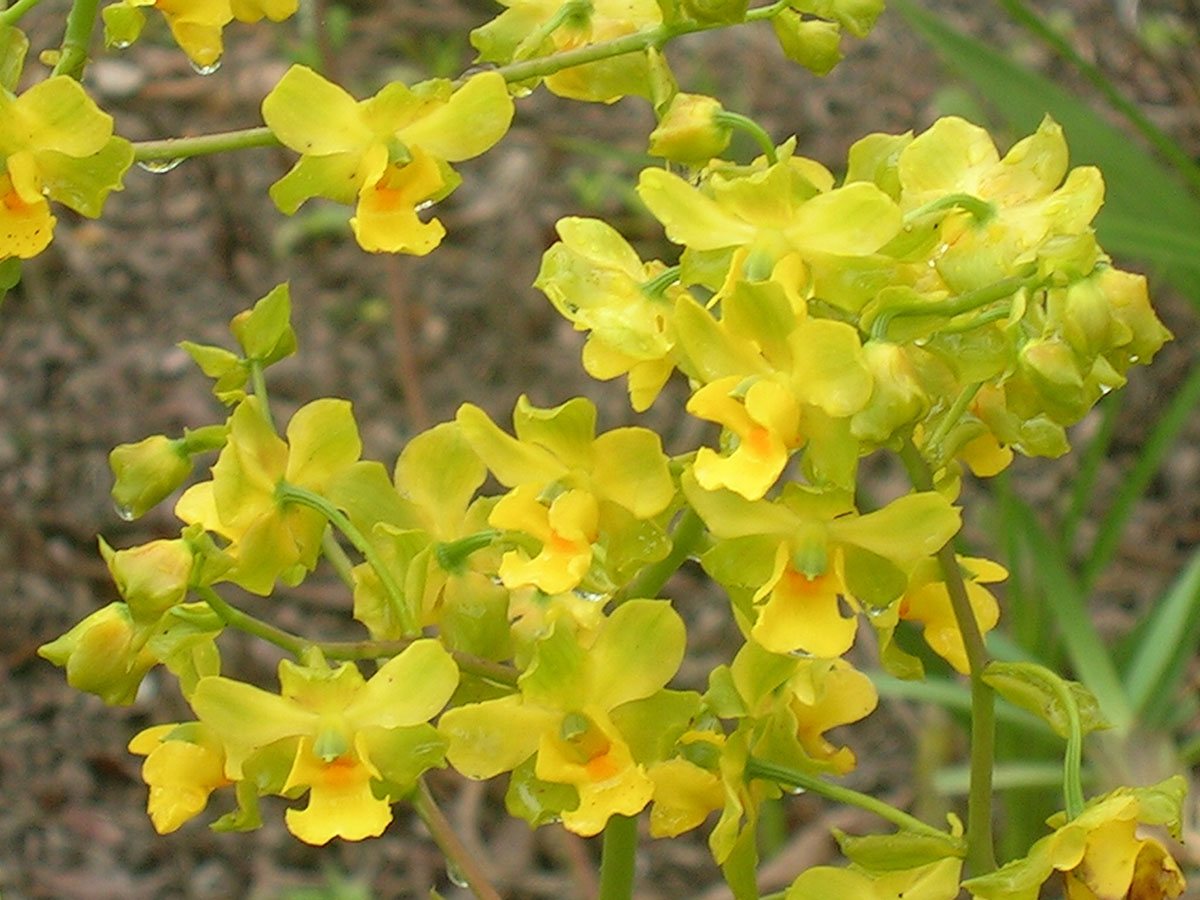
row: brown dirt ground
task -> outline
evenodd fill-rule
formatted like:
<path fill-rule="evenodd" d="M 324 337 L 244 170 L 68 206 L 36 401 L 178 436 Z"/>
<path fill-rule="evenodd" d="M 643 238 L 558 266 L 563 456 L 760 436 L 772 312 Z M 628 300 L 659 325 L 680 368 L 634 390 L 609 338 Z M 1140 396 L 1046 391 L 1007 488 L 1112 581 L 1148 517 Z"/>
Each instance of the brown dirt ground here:
<path fill-rule="evenodd" d="M 643 103 L 583 108 L 539 92 L 520 103 L 516 127 L 494 151 L 462 168 L 466 183 L 439 211 L 451 238 L 428 259 L 387 259 L 360 253 L 343 227 L 327 227 L 316 212 L 288 221 L 266 199 L 266 188 L 291 162 L 273 149 L 191 161 L 164 175 L 133 171 L 97 223 L 60 211 L 57 237 L 0 309 L 0 826 L 0 891 L 7 900 L 275 898 L 326 883 L 326 867 L 350 874 L 365 898 L 425 897 L 434 884 L 451 900 L 461 898 L 420 825 L 400 808 L 390 833 L 378 841 L 310 849 L 287 836 L 278 804 L 267 804 L 266 827 L 249 835 L 213 834 L 198 820 L 169 836 L 155 835 L 144 813 L 145 789 L 124 743 L 141 727 L 187 715 L 172 685 L 152 674 L 134 706 L 114 710 L 71 690 L 34 649 L 116 595 L 96 550 L 97 532 L 118 548 L 175 532 L 167 508 L 126 524 L 111 509 L 106 453 L 117 443 L 214 421 L 220 410 L 177 341 L 226 342 L 228 319 L 281 281 L 290 280 L 301 353 L 273 373 L 273 396 L 286 411 L 323 394 L 353 399 L 370 457 L 391 461 L 409 435 L 470 399 L 505 421 L 519 392 L 547 406 L 582 392 L 596 398 L 606 428 L 630 420 L 621 386 L 589 383 L 578 365 L 579 339 L 530 285 L 560 214 L 601 215 L 620 222 L 648 254 L 668 252 L 628 192 L 651 116 Z M 837 168 L 851 142 L 864 133 L 921 128 L 962 97 L 899 18 L 889 13 L 828 79 L 818 80 L 783 61 L 767 27 L 694 37 L 671 49 L 682 85 L 718 94 L 728 107 L 755 115 L 776 137 L 797 132 L 801 151 Z M 131 140 L 257 125 L 257 106 L 302 40 L 294 22 L 272 27 L 232 26 L 221 71 L 200 79 L 177 51 L 151 36 L 125 55 L 103 55 L 92 68 L 88 84 Z M 355 0 L 348 49 L 330 57 L 340 80 L 362 97 L 386 78 L 456 73 L 470 62 L 464 32 L 495 13 L 485 0 L 390 3 Z M 593 890 L 597 847 L 551 827 L 535 833 L 496 814 L 498 790 L 435 776 L 433 788 L 508 897 L 583 897 Z M 1117 564 L 1101 588 L 1101 611 L 1118 622 L 1162 589 L 1200 538 L 1200 420 L 1196 417 L 1135 516 Z M 1106 0 L 1045 4 L 1074 39 L 1194 155 L 1200 155 L 1200 54 L 1195 45 L 1155 57 L 1134 39 Z M 1198 351 L 1195 313 L 1181 299 L 1162 292 L 1161 312 L 1178 337 L 1152 369 L 1137 376 L 1102 484 L 1113 484 Z M 891 703 L 851 738 L 864 761 L 855 782 L 904 802 L 909 796 L 906 758 L 923 720 L 906 706 Z M 638 898 L 720 897 L 719 876 L 698 839 L 648 845 L 640 864 Z M 765 881 L 777 890 L 802 866 L 835 857 L 827 829 L 866 827 L 860 817 L 799 796 L 785 810 L 786 837 Z M 1067 82 L 1071 75 L 987 3 L 941 0 L 931 6 Z M 288 629 L 337 630 L 344 601 L 335 582 L 317 577 L 268 614 Z M 1068 463 L 1020 465 L 1020 481 L 1040 504 L 1055 505 L 1072 468 Z M 225 650 L 231 669 L 270 685 L 275 654 L 235 639 Z M 699 607 L 692 622 L 697 653 L 716 659 L 726 625 L 718 607 Z M 697 428 L 679 418 L 677 390 L 646 417 L 682 448 Z M 65 1 L 47 0 L 29 19 L 36 49 L 53 45 Z M 1139 12 L 1197 25 L 1190 3 L 1149 0 Z M 687 571 L 674 584 L 678 595 L 704 595 Z"/>

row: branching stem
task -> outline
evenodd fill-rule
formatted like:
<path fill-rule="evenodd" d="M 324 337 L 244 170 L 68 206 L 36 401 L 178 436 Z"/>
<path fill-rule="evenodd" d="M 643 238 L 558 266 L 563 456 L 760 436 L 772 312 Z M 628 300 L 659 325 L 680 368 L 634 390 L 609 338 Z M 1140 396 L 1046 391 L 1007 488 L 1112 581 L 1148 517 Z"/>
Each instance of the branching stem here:
<path fill-rule="evenodd" d="M 87 60 L 87 56 L 99 9 L 99 0 L 74 0 L 68 13 L 64 35 L 59 58 L 50 75 L 66 75 L 77 80 L 81 78 Z"/>

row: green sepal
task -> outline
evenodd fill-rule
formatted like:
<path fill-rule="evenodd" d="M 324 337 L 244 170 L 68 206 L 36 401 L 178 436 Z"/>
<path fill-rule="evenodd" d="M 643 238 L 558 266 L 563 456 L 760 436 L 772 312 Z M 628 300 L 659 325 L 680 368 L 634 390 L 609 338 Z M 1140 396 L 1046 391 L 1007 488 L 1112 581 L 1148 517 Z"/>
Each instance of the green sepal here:
<path fill-rule="evenodd" d="M 1035 663 L 993 661 L 984 669 L 983 680 L 1008 701 L 1042 719 L 1064 740 L 1070 736 L 1069 716 L 1059 697 L 1059 691 L 1069 692 L 1078 711 L 1082 734 L 1111 727 L 1111 723 L 1106 720 L 1094 695 L 1083 684 L 1065 679 L 1045 667 Z"/>
<path fill-rule="evenodd" d="M 866 37 L 885 7 L 884 0 L 791 0 L 790 5 L 798 11 L 835 21 L 857 37 Z"/>
<path fill-rule="evenodd" d="M 363 460 L 355 463 L 336 474 L 326 488 L 325 495 L 335 506 L 345 513 L 354 525 L 374 543 L 376 527 L 385 526 L 398 531 L 420 529 L 422 524 L 420 513 L 413 504 L 400 496 L 394 487 L 385 467 L 380 462 Z"/>
<path fill-rule="evenodd" d="M 430 521 L 431 531 L 444 539 L 456 534 L 464 512 L 487 475 L 486 467 L 472 448 L 459 426 L 453 422 L 446 422 L 417 435 L 408 442 L 396 463 L 394 477 L 399 492 L 409 501 L 417 506 Z"/>
<path fill-rule="evenodd" d="M 419 723 L 408 727 L 386 728 L 371 726 L 362 729 L 363 738 L 373 764 L 377 767 L 384 782 L 387 794 L 393 797 L 403 796 L 414 788 L 419 777 L 430 769 L 444 767 L 447 742 L 430 723 Z"/>
<path fill-rule="evenodd" d="M 438 619 L 439 637 L 448 649 L 467 653 L 485 659 L 500 661 L 511 657 L 513 650 L 508 617 L 509 591 L 482 573 L 466 571 L 460 575 L 448 579 L 443 589 Z"/>
<path fill-rule="evenodd" d="M 899 647 L 895 640 L 895 632 L 899 624 L 899 603 L 893 603 L 883 609 L 868 609 L 868 620 L 876 632 L 878 643 L 878 653 L 880 664 L 887 674 L 903 680 L 920 680 L 924 678 L 924 665 L 920 659 Z"/>
<path fill-rule="evenodd" d="M 519 679 L 522 694 L 531 703 L 552 708 L 579 708 L 588 700 L 586 680 L 587 654 L 580 645 L 575 634 L 559 619 L 547 636 L 536 644 L 532 662 Z"/>
<path fill-rule="evenodd" d="M 748 641 L 737 653 L 730 668 L 733 682 L 739 695 L 752 712 L 773 695 L 775 691 L 795 673 L 799 662 L 797 657 L 769 652 L 753 641 Z"/>
<path fill-rule="evenodd" d="M 956 838 L 949 835 L 943 837 L 902 831 L 897 833 L 856 836 L 849 835 L 835 827 L 832 831 L 840 850 L 851 862 L 868 872 L 878 874 L 915 868 L 950 857 L 963 858 L 966 852 L 965 843 L 961 837 Z"/>
<path fill-rule="evenodd" d="M 258 802 L 258 796 L 282 794 L 297 751 L 298 738 L 290 737 L 268 744 L 252 753 L 242 764 L 241 777 L 236 784 L 236 795 L 238 809 L 223 816 L 210 825 L 211 830 L 219 832 L 254 830 L 262 825 Z"/>
<path fill-rule="evenodd" d="M 223 404 L 232 405 L 240 402 L 246 395 L 245 387 L 250 374 L 247 362 L 228 350 L 217 346 L 197 344 L 190 341 L 182 341 L 177 345 L 189 354 L 206 376 L 215 380 L 214 394 Z"/>
<path fill-rule="evenodd" d="M 525 820 L 533 828 L 560 821 L 562 812 L 577 807 L 579 802 L 578 792 L 573 785 L 543 781 L 535 776 L 536 758 L 531 757 L 512 771 L 505 797 L 505 808 L 510 815 Z"/>
<path fill-rule="evenodd" d="M 855 142 L 848 151 L 847 168 L 845 183 L 852 183 L 856 181 L 869 181 L 877 185 L 894 200 L 898 202 L 902 193 L 898 170 L 898 160 L 901 153 L 913 139 L 912 131 L 897 135 L 878 133 L 868 135 Z"/>
<path fill-rule="evenodd" d="M 200 427 L 195 429 L 184 428 L 183 437 L 184 450 L 190 455 L 219 450 L 226 444 L 228 436 L 228 427 L 225 423 Z"/>
<path fill-rule="evenodd" d="M 731 668 L 727 665 L 719 665 L 710 672 L 708 686 L 703 698 L 705 706 L 715 715 L 720 718 L 742 718 L 749 714 L 749 709 L 742 697 L 735 682 Z"/>
<path fill-rule="evenodd" d="M 118 2 L 105 7 L 100 11 L 104 26 L 104 42 L 106 48 L 123 49 L 137 41 L 146 23 L 146 17 L 141 8 L 128 3 Z"/>
<path fill-rule="evenodd" d="M 514 432 L 519 442 L 542 446 L 554 453 L 556 457 L 569 466 L 587 466 L 591 461 L 591 447 L 595 438 L 596 408 L 590 400 L 579 396 L 553 408 L 534 407 L 526 394 L 518 398 L 513 414 Z"/>
<path fill-rule="evenodd" d="M 686 636 L 683 620 L 668 601 L 633 599 L 619 606 L 608 619 L 586 655 L 586 663 L 590 674 L 587 700 L 598 704 L 607 710 L 627 702 L 648 697 L 661 689 L 675 674 L 684 656 Z"/>
<path fill-rule="evenodd" d="M 15 93 L 29 46 L 28 38 L 21 29 L 11 25 L 0 25 L 0 89 Z M 6 286 L 0 276 L 0 291 Z"/>
<path fill-rule="evenodd" d="M 242 348 L 246 358 L 267 366 L 295 353 L 297 345 L 295 333 L 290 324 L 290 297 L 287 283 L 282 283 L 274 288 L 256 303 L 251 310 L 240 312 L 230 323 L 231 332 Z"/>
<path fill-rule="evenodd" d="M 123 189 L 123 177 L 134 161 L 132 144 L 123 138 L 111 137 L 96 153 L 80 158 L 51 150 L 40 151 L 37 155 L 37 164 L 45 192 L 51 198 L 90 218 L 97 218 L 101 213 L 105 199 L 111 191 Z"/>
<path fill-rule="evenodd" d="M 714 580 L 725 586 L 737 585 L 757 587 L 766 583 L 772 576 L 780 538 L 770 535 L 747 535 L 720 541 L 701 556 L 701 563 L 704 569 Z"/>
<path fill-rule="evenodd" d="M 839 50 L 840 30 L 837 24 L 819 19 L 805 19 L 790 9 L 784 9 L 771 18 L 771 23 L 784 55 L 789 59 L 819 76 L 827 75 L 844 56 Z"/>
<path fill-rule="evenodd" d="M 903 570 L 883 556 L 853 545 L 845 545 L 843 549 L 846 585 L 849 593 L 862 603 L 878 608 L 884 607 L 900 597 L 908 586 L 908 577 Z"/>
<path fill-rule="evenodd" d="M 628 745 L 634 760 L 642 764 L 665 760 L 674 755 L 675 745 L 704 707 L 701 695 L 693 691 L 679 691 L 662 689 L 647 697 L 625 703 L 612 710 L 610 718 Z"/>
<path fill-rule="evenodd" d="M 699 22 L 716 25 L 730 25 L 744 22 L 748 5 L 748 0 L 682 0 L 683 9 L 691 18 Z"/>

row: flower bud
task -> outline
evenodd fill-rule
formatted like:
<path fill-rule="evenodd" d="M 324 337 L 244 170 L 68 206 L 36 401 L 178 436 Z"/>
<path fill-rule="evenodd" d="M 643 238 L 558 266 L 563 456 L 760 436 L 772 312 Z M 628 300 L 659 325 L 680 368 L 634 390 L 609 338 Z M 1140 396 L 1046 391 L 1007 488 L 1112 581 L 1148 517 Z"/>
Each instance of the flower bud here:
<path fill-rule="evenodd" d="M 137 443 L 119 445 L 110 453 L 109 460 L 115 480 L 111 495 L 122 517 L 130 519 L 139 517 L 183 484 L 192 471 L 191 459 L 186 452 L 183 441 L 170 439 L 163 435 L 153 435 Z"/>
<path fill-rule="evenodd" d="M 135 621 L 148 624 L 154 622 L 169 608 L 183 601 L 186 595 L 193 566 L 193 553 L 187 542 L 181 539 L 157 540 L 125 550 L 115 551 L 104 540 L 100 539 L 100 549 L 119 592 L 126 602 Z"/>
<path fill-rule="evenodd" d="M 731 141 L 732 129 L 715 121 L 715 115 L 723 110 L 720 102 L 710 96 L 678 93 L 672 100 L 657 128 L 651 133 L 648 152 L 652 155 L 691 165 L 701 165 L 725 151 Z"/>
<path fill-rule="evenodd" d="M 59 638 L 40 647 L 37 653 L 56 665 L 65 667 L 68 683 L 78 690 L 95 694 L 111 705 L 128 705 L 134 701 L 139 686 L 146 673 L 157 661 L 138 639 L 135 624 L 125 603 L 111 603 L 88 616 Z"/>

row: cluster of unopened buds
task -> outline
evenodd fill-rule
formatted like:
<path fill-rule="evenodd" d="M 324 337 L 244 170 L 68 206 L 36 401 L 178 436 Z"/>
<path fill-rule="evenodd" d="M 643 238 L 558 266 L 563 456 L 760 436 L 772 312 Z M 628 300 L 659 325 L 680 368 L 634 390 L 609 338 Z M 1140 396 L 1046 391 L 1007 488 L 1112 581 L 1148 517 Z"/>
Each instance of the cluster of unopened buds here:
<path fill-rule="evenodd" d="M 901 678 L 922 678 L 924 665 L 894 638 L 915 625 L 930 650 L 960 674 L 978 674 L 972 648 L 998 623 L 999 563 L 954 553 L 963 467 L 980 478 L 1004 471 L 1015 454 L 1055 457 L 1067 451 L 1066 430 L 1170 338 L 1148 303 L 1144 278 L 1114 268 L 1090 229 L 1104 193 L 1096 168 L 1070 169 L 1061 129 L 1051 120 L 1001 156 L 984 130 L 948 117 L 918 135 L 869 135 L 851 147 L 843 179 L 708 98 L 677 92 L 656 48 L 556 70 L 484 71 L 459 83 L 391 84 L 362 102 L 305 67 L 292 67 L 262 105 L 273 138 L 301 155 L 270 195 L 286 214 L 314 196 L 354 205 L 353 233 L 366 250 L 426 254 L 444 238 L 442 225 L 417 214 L 459 184 L 451 164 L 486 152 L 510 127 L 512 83 L 526 91 L 539 76 L 562 95 L 607 102 L 629 93 L 654 99 L 661 117 L 649 150 L 669 163 L 642 171 L 636 192 L 680 251 L 677 261 L 643 261 L 616 229 L 596 219 L 563 218 L 535 283 L 585 338 L 582 366 L 598 380 L 626 376 L 632 409 L 648 410 L 673 375 L 687 382 L 686 412 L 720 428 L 713 444 L 668 457 L 656 432 L 637 426 L 598 431 L 594 404 L 579 397 L 549 409 L 518 399 L 509 432 L 474 405 L 410 440 L 392 470 L 365 459 L 349 402 L 319 398 L 276 428 L 262 373 L 297 349 L 284 285 L 232 321 L 236 349 L 184 343 L 230 414 L 175 439 L 160 434 L 113 450 L 114 497 L 127 517 L 139 516 L 189 483 L 198 458 L 216 453 L 209 478 L 190 484 L 175 501 L 180 537 L 103 553 L 121 596 L 40 650 L 80 689 L 128 704 L 148 670 L 160 664 L 176 676 L 196 720 L 153 727 L 132 738 L 150 788 L 149 813 L 158 831 L 173 831 L 226 791 L 235 801 L 215 829 L 256 828 L 261 795 L 308 798 L 286 812 L 287 828 L 311 844 L 383 834 L 399 801 L 421 802 L 423 772 L 448 765 L 472 780 L 508 774 L 507 810 L 535 825 L 556 821 L 584 836 L 648 809 L 651 836 L 672 837 L 712 821 L 708 843 L 739 898 L 755 896 L 756 824 L 764 802 L 798 787 L 854 803 L 864 797 L 836 782 L 857 760 L 826 733 L 867 717 L 878 703 L 873 681 L 847 659 L 864 623 L 876 632 L 880 667 Z M 16 98 L 0 91 L 4 256 L 29 258 L 50 240 L 47 197 L 95 214 L 133 155 L 74 80 L 57 75 Z M 964 882 L 976 898 L 1032 900 L 1053 872 L 1064 872 L 1070 898 L 1178 897 L 1184 882 L 1170 854 L 1139 825 L 1179 826 L 1180 779 L 1114 791 L 1062 816 L 1025 857 Z M 473 35 L 484 61 L 512 67 L 672 23 L 745 21 L 746 3 L 520 2 Z M 967 844 L 956 817 L 941 829 L 891 809 L 899 834 L 841 840 L 850 868 L 813 868 L 793 882 L 788 900 L 898 896 L 936 900 L 958 896 Z M 324 559 L 344 577 L 368 640 L 346 644 L 287 633 L 238 609 L 225 595 L 233 588 L 264 596 L 300 583 Z M 688 644 L 684 619 L 661 590 L 689 558 L 725 591 L 742 647 L 702 685 L 672 686 Z M 878 3 L 779 2 L 770 17 L 786 51 L 820 71 L 835 63 L 838 29 L 867 30 Z M 224 674 L 217 640 L 231 626 L 287 649 L 275 692 Z M 228 18 L 281 17 L 291 10 L 214 5 L 210 23 L 159 2 L 192 59 L 211 65 Z M 914 489 L 873 509 L 858 505 L 858 461 L 877 450 L 900 455 Z M 1015 667 L 992 673 L 995 690 L 1041 690 L 1049 675 Z M 736 129 L 759 137 L 763 154 L 747 165 L 721 159 Z M 105 12 L 110 32 L 128 26 L 143 4 L 126 0 Z M 490 476 L 504 491 L 481 494 Z"/>

